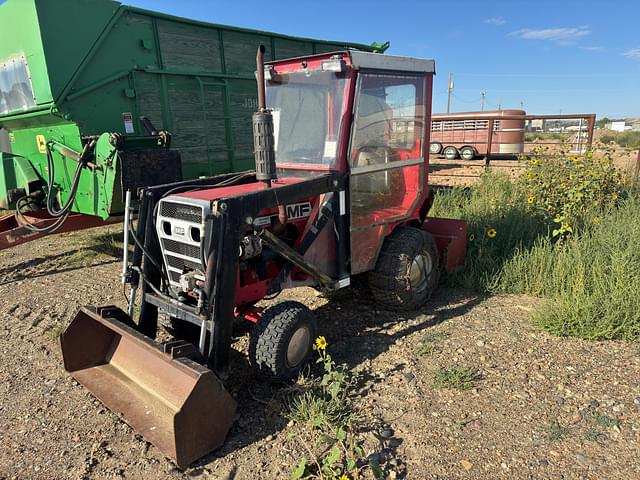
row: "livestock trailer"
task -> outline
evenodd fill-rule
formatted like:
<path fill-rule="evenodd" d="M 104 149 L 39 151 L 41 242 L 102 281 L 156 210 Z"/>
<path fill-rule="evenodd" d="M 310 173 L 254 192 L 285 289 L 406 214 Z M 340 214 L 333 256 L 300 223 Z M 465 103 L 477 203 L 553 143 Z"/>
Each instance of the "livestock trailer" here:
<path fill-rule="evenodd" d="M 460 157 L 469 161 L 477 156 L 484 156 L 488 153 L 495 154 L 516 155 L 523 152 L 524 148 L 525 118 L 526 112 L 522 110 L 500 110 L 498 111 L 437 113 L 432 116 L 430 154 L 435 155 L 442 155 L 448 159 L 454 159 Z M 490 122 L 493 126 L 490 153 L 487 147 L 489 140 L 489 128 Z"/>

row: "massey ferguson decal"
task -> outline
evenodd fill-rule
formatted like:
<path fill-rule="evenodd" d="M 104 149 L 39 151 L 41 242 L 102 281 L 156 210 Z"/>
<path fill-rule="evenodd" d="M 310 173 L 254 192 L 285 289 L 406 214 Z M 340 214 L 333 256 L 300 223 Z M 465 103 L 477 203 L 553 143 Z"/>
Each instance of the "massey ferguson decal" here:
<path fill-rule="evenodd" d="M 303 202 L 299 203 L 291 204 L 286 206 L 287 220 L 297 220 L 303 218 L 309 217 L 311 213 L 312 208 L 310 202 Z M 269 226 L 272 222 L 272 218 L 277 218 L 278 214 L 272 214 L 272 215 L 255 218 L 254 225 L 259 226 Z"/>

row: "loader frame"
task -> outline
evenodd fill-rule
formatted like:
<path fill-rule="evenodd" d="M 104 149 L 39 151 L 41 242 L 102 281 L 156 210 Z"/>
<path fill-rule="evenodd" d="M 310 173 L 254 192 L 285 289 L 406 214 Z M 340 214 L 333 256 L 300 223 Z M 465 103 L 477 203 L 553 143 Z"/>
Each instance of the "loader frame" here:
<path fill-rule="evenodd" d="M 332 278 L 304 260 L 303 255 L 332 217 L 339 237 L 343 239 L 349 238 L 349 222 L 344 202 L 348 202 L 347 195 L 347 174 L 332 173 L 276 188 L 252 192 L 215 201 L 211 213 L 205 220 L 213 224 L 203 242 L 203 251 L 208 252 L 206 281 L 204 289 L 205 301 L 202 308 L 180 303 L 160 291 L 163 275 L 155 260 L 161 258 L 160 244 L 155 233 L 155 219 L 153 213 L 160 199 L 169 192 L 185 187 L 213 187 L 235 176 L 222 175 L 196 182 L 187 181 L 152 187 L 140 190 L 140 208 L 130 282 L 133 288 L 141 287 L 142 303 L 138 327 L 139 331 L 150 338 L 156 338 L 159 308 L 172 316 L 201 327 L 201 347 L 207 344 L 201 352 L 209 365 L 220 378 L 227 378 L 233 319 L 238 315 L 234 302 L 227 299 L 236 298 L 236 282 L 239 242 L 243 235 L 256 228 L 252 222 L 260 211 L 331 192 L 340 193 L 332 196 L 330 208 L 319 209 L 316 218 L 310 219 L 316 228 L 310 229 L 297 250 L 281 241 L 267 230 L 258 231 L 259 236 L 271 249 L 288 262 L 270 289 L 277 291 L 291 265 L 295 265 L 315 280 L 322 289 L 330 291 L 339 288 L 341 280 L 349 277 L 349 242 L 343 241 L 337 242 L 336 255 L 338 278 Z M 255 182 L 255 176 L 248 175 L 240 181 L 246 183 Z"/>

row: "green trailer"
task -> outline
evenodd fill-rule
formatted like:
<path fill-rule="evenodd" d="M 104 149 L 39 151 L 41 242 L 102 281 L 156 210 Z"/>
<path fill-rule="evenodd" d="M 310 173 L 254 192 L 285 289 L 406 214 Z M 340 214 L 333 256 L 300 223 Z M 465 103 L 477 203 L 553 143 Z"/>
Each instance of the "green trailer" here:
<path fill-rule="evenodd" d="M 256 46 L 265 44 L 267 60 L 352 48 L 371 50 L 367 45 L 316 40 L 200 22 L 130 7 L 111 0 L 8 0 L 0 6 L 0 127 L 7 129 L 12 153 L 0 153 L 0 208 L 30 210 L 45 209 L 60 212 L 67 203 L 70 211 L 108 219 L 123 213 L 123 191 L 151 184 L 253 169 L 253 145 L 251 117 L 257 106 L 254 71 Z"/>

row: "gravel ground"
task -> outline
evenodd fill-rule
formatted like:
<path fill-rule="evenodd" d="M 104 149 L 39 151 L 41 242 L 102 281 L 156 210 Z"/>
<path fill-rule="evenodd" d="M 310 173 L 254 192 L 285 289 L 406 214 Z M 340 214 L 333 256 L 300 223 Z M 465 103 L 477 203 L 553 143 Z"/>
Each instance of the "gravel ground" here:
<path fill-rule="evenodd" d="M 297 289 L 280 296 L 306 302 L 317 314 L 335 360 L 347 363 L 361 378 L 354 400 L 364 420 L 358 436 L 367 454 L 379 457 L 388 478 L 437 479 L 640 478 L 640 352 L 637 346 L 616 342 L 592 343 L 574 339 L 552 337 L 531 326 L 527 319 L 540 300 L 512 296 L 480 297 L 441 288 L 422 312 L 406 315 L 375 309 L 366 298 L 349 289 L 327 300 L 311 289 Z M 97 401 L 63 371 L 57 338 L 81 304 L 123 304 L 114 234 L 116 226 L 85 232 L 46 238 L 0 255 L 0 479 L 117 478 L 200 478 L 205 479 L 288 478 L 290 465 L 302 457 L 300 446 L 288 434 L 291 428 L 282 414 L 287 389 L 256 380 L 246 362 L 247 336 L 236 339 L 228 390 L 238 399 L 240 415 L 223 447 L 183 473 Z M 434 374 L 440 369 L 454 366 L 469 368 L 480 375 L 474 387 L 464 391 L 434 388 Z"/>

